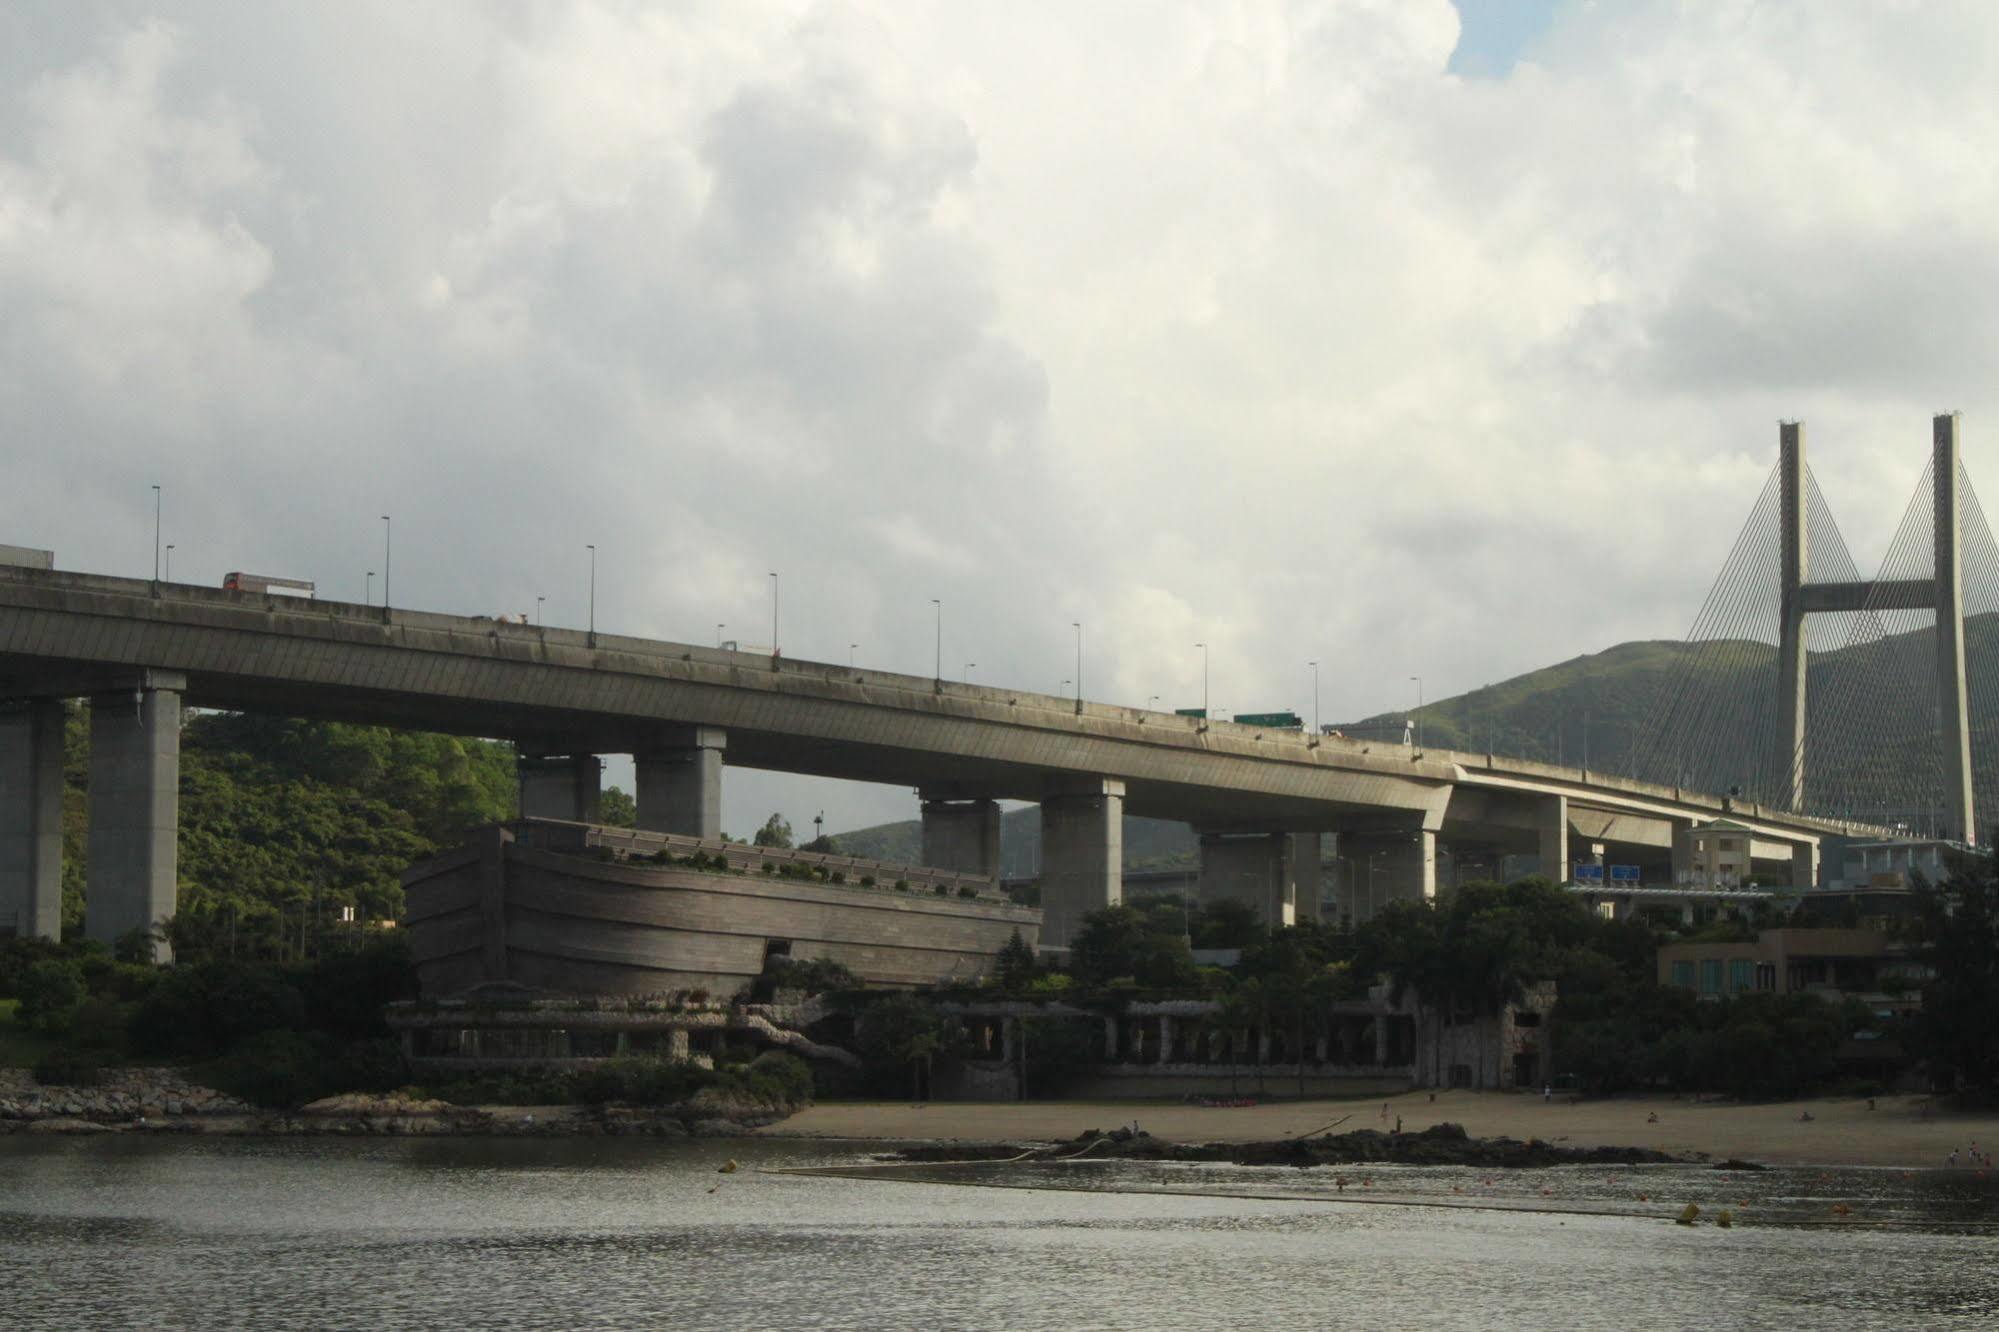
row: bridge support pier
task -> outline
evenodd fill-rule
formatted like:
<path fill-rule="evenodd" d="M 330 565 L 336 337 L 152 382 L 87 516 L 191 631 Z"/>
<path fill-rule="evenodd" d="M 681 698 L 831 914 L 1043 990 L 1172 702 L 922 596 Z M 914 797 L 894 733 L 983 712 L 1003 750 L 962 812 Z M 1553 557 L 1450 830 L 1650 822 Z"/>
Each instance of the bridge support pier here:
<path fill-rule="evenodd" d="M 1433 830 L 1415 829 L 1407 831 L 1371 834 L 1341 834 L 1341 847 L 1351 847 L 1349 854 L 1353 873 L 1354 920 L 1358 923 L 1374 918 L 1388 903 L 1399 900 L 1430 902 L 1436 898 L 1437 833 Z"/>
<path fill-rule="evenodd" d="M 0 708 L 0 935 L 59 939 L 61 924 L 61 875 L 65 713 L 60 699 L 32 699 Z"/>
<path fill-rule="evenodd" d="M 91 696 L 90 806 L 85 934 L 110 946 L 134 929 L 151 929 L 175 913 L 177 901 L 177 842 L 180 727 L 185 676 L 149 671 L 130 689 Z M 171 961 L 171 950 L 163 943 L 155 945 L 154 960 Z"/>
<path fill-rule="evenodd" d="M 1569 843 L 1570 826 L 1567 796 L 1558 795 L 1545 798 L 1537 813 L 1540 874 L 1557 884 L 1566 884 L 1571 878 Z"/>
<path fill-rule="evenodd" d="M 921 802 L 921 863 L 929 867 L 981 874 L 998 879 L 1001 856 L 1001 810 L 993 799 L 934 798 L 926 795 Z"/>
<path fill-rule="evenodd" d="M 1321 897 L 1322 834 L 1317 832 L 1291 834 L 1288 838 L 1292 904 L 1295 922 L 1305 920 L 1320 922 L 1324 919 Z"/>
<path fill-rule="evenodd" d="M 1092 779 L 1045 796 L 1041 804 L 1042 834 L 1042 945 L 1061 949 L 1070 946 L 1084 915 L 1122 901 L 1122 823 L 1125 786 L 1120 780 Z"/>
<path fill-rule="evenodd" d="M 1200 857 L 1199 900 L 1203 903 L 1227 900 L 1238 902 L 1253 909 L 1265 927 L 1275 929 L 1295 922 L 1295 883 L 1293 875 L 1293 838 L 1285 833 L 1239 834 L 1204 832 L 1199 837 Z"/>
<path fill-rule="evenodd" d="M 581 753 L 553 756 L 522 756 L 517 763 L 521 816 L 591 823 L 597 821 L 600 812 L 601 762 L 595 754 Z"/>
<path fill-rule="evenodd" d="M 721 785 L 726 734 L 720 727 L 686 726 L 665 732 L 642 752 L 635 752 L 636 822 L 641 830 L 712 839 L 721 837 Z"/>
<path fill-rule="evenodd" d="M 1791 887 L 1800 890 L 1808 890 L 1815 886 L 1818 878 L 1820 849 L 1816 844 L 1803 842 L 1792 845 Z"/>

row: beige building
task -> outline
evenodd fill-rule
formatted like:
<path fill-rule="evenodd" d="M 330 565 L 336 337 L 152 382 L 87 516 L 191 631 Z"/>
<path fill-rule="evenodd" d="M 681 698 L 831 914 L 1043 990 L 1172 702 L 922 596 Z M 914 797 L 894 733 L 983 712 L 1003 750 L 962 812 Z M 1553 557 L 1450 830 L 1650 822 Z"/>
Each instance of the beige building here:
<path fill-rule="evenodd" d="M 1680 942 L 1660 946 L 1657 957 L 1659 983 L 1695 991 L 1704 997 L 1725 997 L 1747 992 L 1844 994 L 1877 994 L 1891 975 L 1916 980 L 1917 970 L 1902 948 L 1875 929 L 1794 928 L 1763 930 L 1753 942 Z"/>

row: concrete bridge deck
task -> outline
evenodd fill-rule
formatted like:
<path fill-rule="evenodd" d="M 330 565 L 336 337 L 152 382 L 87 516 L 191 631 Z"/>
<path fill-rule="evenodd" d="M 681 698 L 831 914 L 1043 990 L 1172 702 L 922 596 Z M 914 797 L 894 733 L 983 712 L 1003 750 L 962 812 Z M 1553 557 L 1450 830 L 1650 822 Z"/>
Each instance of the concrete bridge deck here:
<path fill-rule="evenodd" d="M 926 862 L 980 874 L 996 870 L 998 799 L 1042 804 L 1048 939 L 1060 943 L 1078 914 L 1117 897 L 1121 813 L 1187 821 L 1204 832 L 1204 891 L 1248 897 L 1271 919 L 1292 909 L 1298 875 L 1318 860 L 1292 839 L 1336 831 L 1410 895 L 1434 894 L 1436 840 L 1539 855 L 1554 878 L 1596 844 L 1633 858 L 1670 859 L 1694 823 L 1724 816 L 1753 830 L 1757 858 L 1807 873 L 1826 834 L 1882 835 L 1882 831 L 1549 764 L 1239 725 L 994 687 L 507 621 L 0 565 L 0 751 L 0 930 L 13 908 L 23 927 L 39 932 L 47 912 L 50 701 L 89 696 L 93 707 L 91 893 L 127 903 L 93 915 L 92 933 L 151 922 L 172 906 L 172 803 L 180 707 L 191 705 L 506 738 L 542 761 L 523 770 L 523 813 L 588 818 L 599 752 L 635 755 L 641 826 L 699 837 L 717 834 L 722 763 L 915 787 L 924 799 Z"/>

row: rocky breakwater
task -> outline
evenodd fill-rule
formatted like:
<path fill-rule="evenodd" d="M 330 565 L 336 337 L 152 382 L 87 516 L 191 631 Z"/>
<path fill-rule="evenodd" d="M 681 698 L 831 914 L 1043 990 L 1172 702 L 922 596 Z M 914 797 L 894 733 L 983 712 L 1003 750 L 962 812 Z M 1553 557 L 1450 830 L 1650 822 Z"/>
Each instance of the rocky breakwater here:
<path fill-rule="evenodd" d="M 127 1129 L 196 1129 L 206 1124 L 258 1114 L 255 1108 L 217 1091 L 189 1081 L 176 1070 L 165 1068 L 124 1068 L 102 1072 L 94 1086 L 43 1085 L 24 1069 L 0 1069 L 0 1133 L 97 1133 Z"/>
<path fill-rule="evenodd" d="M 1223 1163 L 1242 1165 L 1303 1167 L 1369 1164 L 1456 1166 L 1502 1169 L 1581 1164 L 1597 1165 L 1685 1163 L 1689 1158 L 1637 1147 L 1569 1147 L 1537 1140 L 1470 1137 L 1462 1125 L 1445 1122 L 1417 1132 L 1398 1133 L 1369 1130 L 1262 1142 L 1177 1143 L 1124 1127 L 1107 1133 L 1089 1129 L 1069 1143 L 1029 1148 L 1017 1143 L 928 1144 L 902 1149 L 892 1159 L 916 1161 L 1010 1159 L 1052 1160 L 1074 1158 Z"/>
<path fill-rule="evenodd" d="M 400 1093 L 340 1095 L 313 1102 L 287 1114 L 268 1115 L 251 1131 L 277 1135 L 562 1137 L 566 1136 L 735 1137 L 787 1117 L 800 1106 L 704 1088 L 683 1101 L 660 1105 L 634 1105 L 616 1102 L 599 1105 L 505 1106 L 467 1106 Z"/>

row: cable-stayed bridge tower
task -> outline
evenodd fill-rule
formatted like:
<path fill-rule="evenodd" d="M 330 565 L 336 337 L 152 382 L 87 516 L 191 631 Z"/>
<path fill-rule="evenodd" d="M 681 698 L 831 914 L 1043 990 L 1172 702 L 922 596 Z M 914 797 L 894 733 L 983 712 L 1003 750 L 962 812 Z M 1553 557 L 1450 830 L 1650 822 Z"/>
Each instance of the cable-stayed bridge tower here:
<path fill-rule="evenodd" d="M 1987 690 L 1979 677 L 1999 667 L 1981 660 L 1973 642 L 1999 625 L 1999 553 L 1962 463 L 1958 415 L 1933 418 L 1930 461 L 1875 577 L 1861 576 L 1807 465 L 1804 426 L 1780 423 L 1778 460 L 1674 665 L 1668 672 L 1639 736 L 1634 767 L 1654 780 L 1741 794 L 1768 806 L 1842 817 L 1972 842 L 1981 823 L 1999 816 L 1999 784 L 1973 767 L 1974 700 Z"/>
<path fill-rule="evenodd" d="M 1805 810 L 1809 672 L 1805 620 L 1808 614 L 1928 610 L 1934 615 L 1938 761 L 1943 787 L 1941 835 L 1972 841 L 1975 827 L 1965 646 L 1961 526 L 1959 417 L 1953 413 L 1934 417 L 1930 470 L 1933 548 L 1930 577 L 1812 581 L 1803 423 L 1780 424 L 1781 626 L 1778 657 L 1780 722 L 1778 763 L 1786 775 L 1786 808 Z"/>

